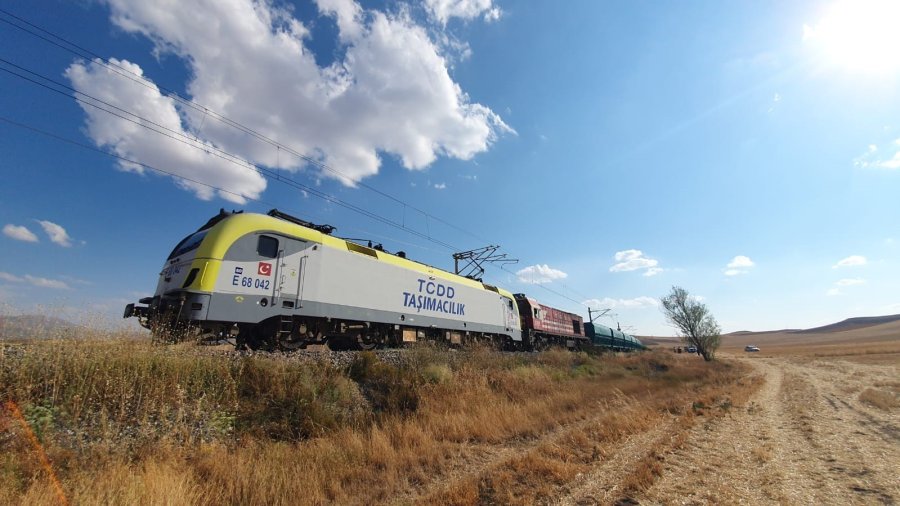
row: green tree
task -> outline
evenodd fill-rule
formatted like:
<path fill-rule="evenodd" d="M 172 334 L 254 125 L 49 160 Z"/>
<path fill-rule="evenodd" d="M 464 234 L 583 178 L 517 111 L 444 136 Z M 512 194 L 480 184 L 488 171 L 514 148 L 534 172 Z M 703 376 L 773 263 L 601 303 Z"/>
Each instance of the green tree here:
<path fill-rule="evenodd" d="M 707 307 L 696 298 L 691 296 L 684 288 L 673 286 L 671 292 L 661 299 L 662 308 L 668 322 L 674 326 L 685 344 L 696 347 L 698 351 L 706 361 L 714 360 L 715 352 L 719 348 L 721 329 Z"/>

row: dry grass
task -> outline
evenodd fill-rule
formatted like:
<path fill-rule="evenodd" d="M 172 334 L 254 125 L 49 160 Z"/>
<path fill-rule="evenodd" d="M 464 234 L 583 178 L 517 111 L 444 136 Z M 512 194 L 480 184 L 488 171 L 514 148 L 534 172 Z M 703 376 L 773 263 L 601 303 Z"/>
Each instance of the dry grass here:
<path fill-rule="evenodd" d="M 772 447 L 767 444 L 760 446 L 756 447 L 751 450 L 751 453 L 754 457 L 758 463 L 763 464 L 770 461 L 773 457 Z"/>
<path fill-rule="evenodd" d="M 859 400 L 862 402 L 880 409 L 887 411 L 900 407 L 900 399 L 897 394 L 889 391 L 878 389 L 868 388 L 859 393 Z"/>
<path fill-rule="evenodd" d="M 430 504 L 466 504 L 479 503 L 530 504 L 551 502 L 561 490 L 616 451 L 628 437 L 647 431 L 677 415 L 673 430 L 627 472 L 619 486 L 628 494 L 648 488 L 662 472 L 661 461 L 663 453 L 683 444 L 689 430 L 702 417 L 719 416 L 726 413 L 737 402 L 744 403 L 759 384 L 759 377 L 753 380 L 737 379 L 744 372 L 727 364 L 706 364 L 699 360 L 684 360 L 665 353 L 656 353 L 643 356 L 622 357 L 608 361 L 613 390 L 597 401 L 599 409 L 579 423 L 562 429 L 472 475 L 439 488 L 421 501 Z M 699 415 L 691 407 L 698 404 L 705 405 Z M 623 376 L 622 371 L 637 373 Z"/>
<path fill-rule="evenodd" d="M 680 416 L 687 427 L 694 418 L 724 413 L 737 401 L 734 388 L 743 371 L 733 365 L 680 359 L 665 353 L 599 357 L 557 350 L 539 354 L 501 354 L 486 349 L 462 353 L 423 348 L 406 352 L 400 365 L 385 364 L 372 354 L 359 354 L 349 368 L 272 356 L 244 356 L 214 353 L 185 345 L 159 347 L 132 341 L 41 341 L 24 346 L 0 347 L 0 398 L 17 402 L 42 442 L 72 504 L 352 504 L 386 502 L 402 496 L 416 502 L 469 504 L 476 502 L 528 503 L 550 499 L 559 487 L 590 467 L 626 436 L 645 429 L 664 417 Z M 47 504 L 56 500 L 45 472 L 8 414 L 0 411 L 0 503 Z M 635 477 L 634 487 L 646 487 L 655 472 L 649 460 L 645 478 Z M 481 458 L 486 464 L 476 474 L 467 474 Z"/>

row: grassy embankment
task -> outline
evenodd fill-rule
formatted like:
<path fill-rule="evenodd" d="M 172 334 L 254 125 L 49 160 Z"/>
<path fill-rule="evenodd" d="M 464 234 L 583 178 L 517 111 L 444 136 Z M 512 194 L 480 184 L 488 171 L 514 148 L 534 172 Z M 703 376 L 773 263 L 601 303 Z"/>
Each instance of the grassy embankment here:
<path fill-rule="evenodd" d="M 188 345 L 160 347 L 141 342 L 114 340 L 55 340 L 0 347 L 0 402 L 14 401 L 45 451 L 64 494 L 74 504 L 295 504 L 399 502 L 463 503 L 484 502 L 527 503 L 552 498 L 555 490 L 600 461 L 624 438 L 674 418 L 685 431 L 700 417 L 723 413 L 746 398 L 753 386 L 744 369 L 728 362 L 707 363 L 659 352 L 622 356 L 596 356 L 558 351 L 535 354 L 509 354 L 483 350 L 457 352 L 425 348 L 403 351 L 397 364 L 390 364 L 369 353 L 356 355 L 349 367 L 337 367 L 326 361 L 267 355 L 246 356 L 212 352 Z M 0 409 L 0 504 L 50 504 L 59 501 L 52 480 L 22 425 L 9 409 Z M 622 486 L 626 491 L 648 486 L 659 472 L 653 458 L 646 458 Z"/>

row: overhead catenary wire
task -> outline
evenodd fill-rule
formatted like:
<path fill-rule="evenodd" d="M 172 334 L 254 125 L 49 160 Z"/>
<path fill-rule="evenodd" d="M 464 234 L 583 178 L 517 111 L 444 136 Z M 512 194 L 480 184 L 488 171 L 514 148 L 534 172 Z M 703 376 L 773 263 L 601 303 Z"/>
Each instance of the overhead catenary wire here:
<path fill-rule="evenodd" d="M 190 99 L 184 98 L 175 91 L 155 83 L 144 76 L 107 59 L 92 51 L 12 13 L 0 7 L 0 13 L 16 21 L 0 17 L 0 21 L 77 56 L 91 60 L 119 76 L 142 86 L 166 93 L 168 97 L 189 108 L 203 114 L 203 122 L 208 117 L 234 128 L 276 148 L 280 165 L 280 153 L 282 149 L 312 165 L 384 197 L 402 206 L 403 212 L 402 222 L 397 222 L 282 175 L 275 171 L 261 167 L 208 143 L 169 128 L 84 93 L 1 58 L 2 62 L 27 73 L 45 80 L 95 102 L 75 98 L 80 102 L 195 148 L 273 180 L 280 182 L 431 242 L 453 251 L 460 251 L 456 247 L 433 237 L 430 230 L 430 219 L 484 242 L 490 242 L 474 233 L 427 212 L 375 187 L 338 170 L 319 160 L 299 152 L 255 130 Z M 67 142 L 91 149 L 158 172 L 208 187 L 252 201 L 264 202 L 251 197 L 163 170 L 68 139 L 41 132 Z M 406 227 L 406 207 L 421 214 L 425 217 L 426 233 Z M 535 283 L 542 289 L 576 304 L 587 306 L 584 301 L 590 299 L 567 286 L 563 286 L 585 300 L 579 301 L 548 287 L 541 283 Z M 66 92 L 9 70 L 0 68 L 9 73 L 50 90 L 68 96 Z M 500 266 L 500 270 L 515 275 L 517 274 Z M 3 118 L 7 123 L 22 125 Z"/>
<path fill-rule="evenodd" d="M 459 248 L 431 236 L 430 231 L 423 233 L 383 216 L 302 183 L 270 169 L 260 168 L 238 156 L 211 145 L 197 141 L 188 135 L 169 128 L 126 110 L 68 86 L 53 79 L 27 69 L 0 57 L 0 63 L 11 66 L 16 70 L 0 67 L 0 70 L 43 88 L 67 97 L 72 97 L 68 93 L 52 86 L 58 86 L 88 100 L 76 98 L 79 102 L 107 113 L 168 138 L 222 159 L 243 169 L 252 171 L 266 178 L 291 186 L 387 225 L 400 229 L 406 232 L 439 245 L 451 251 L 458 251 Z M 244 198 L 249 196 L 228 190 L 228 193 Z M 33 77 L 47 81 L 41 83 Z M 34 76 L 23 75 L 23 72 Z"/>
<path fill-rule="evenodd" d="M 27 130 L 53 139 L 105 155 L 123 161 L 134 164 L 143 168 L 179 179 L 248 200 L 268 205 L 275 205 L 263 200 L 243 195 L 233 191 L 184 176 L 127 157 L 103 150 L 95 146 L 62 136 L 15 120 L 4 116 L 0 116 L 0 121 L 21 129 Z"/>
<path fill-rule="evenodd" d="M 183 97 L 176 91 L 154 83 L 147 78 L 111 61 L 95 52 L 54 33 L 0 7 L 0 13 L 16 21 L 0 17 L 1 21 L 20 30 L 77 56 L 95 61 L 120 76 L 142 86 L 165 92 L 170 97 L 185 106 L 204 114 L 204 120 L 209 117 L 249 135 L 276 148 L 279 152 L 283 150 L 305 161 L 310 164 L 371 191 L 425 216 L 426 220 L 433 220 L 483 242 L 490 242 L 474 233 L 406 202 L 392 195 L 347 174 L 317 159 L 297 151 L 263 134 L 256 130 L 219 113 L 204 105 Z"/>
<path fill-rule="evenodd" d="M 542 283 L 529 283 L 533 286 L 541 287 L 542 289 L 574 303 L 580 305 L 588 306 L 584 302 L 574 299 L 558 291 L 552 289 L 546 286 Z M 508 270 L 504 267 L 500 265 L 499 269 L 510 274 L 517 275 L 517 273 Z"/>
<path fill-rule="evenodd" d="M 137 160 L 103 150 L 95 146 L 62 136 L 0 115 L 0 121 L 19 128 L 54 139 L 58 141 L 111 157 L 129 163 L 134 164 L 148 170 L 167 175 L 188 182 L 204 186 L 208 188 L 271 207 L 280 207 L 274 203 L 240 194 L 234 191 L 174 173 Z M 546 291 L 576 304 L 585 305 L 584 303 L 541 284 L 533 284 Z M 507 273 L 517 275 L 512 271 L 506 270 L 502 265 L 499 269 Z"/>
<path fill-rule="evenodd" d="M 0 115 L 0 122 L 65 143 L 136 165 L 148 170 L 162 174 L 184 181 L 196 184 L 266 206 L 276 208 L 280 208 L 296 214 L 298 211 L 273 202 L 240 194 L 234 191 L 208 183 L 194 179 L 130 158 L 103 150 L 95 146 L 82 142 L 30 125 Z M 383 236 L 393 241 L 403 243 L 414 247 L 423 248 L 421 245 L 410 243 L 390 237 Z M 348 228 L 363 231 L 354 227 Z"/>

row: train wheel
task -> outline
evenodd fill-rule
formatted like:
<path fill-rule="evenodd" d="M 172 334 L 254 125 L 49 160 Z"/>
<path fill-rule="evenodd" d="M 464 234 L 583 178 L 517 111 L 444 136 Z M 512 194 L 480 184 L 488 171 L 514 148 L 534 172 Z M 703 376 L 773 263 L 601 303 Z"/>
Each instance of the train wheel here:
<path fill-rule="evenodd" d="M 292 333 L 279 336 L 277 340 L 279 348 L 286 351 L 293 351 L 306 348 L 307 343 L 304 336 Z"/>
<path fill-rule="evenodd" d="M 274 335 L 274 331 L 268 332 L 260 325 L 248 325 L 244 327 L 241 327 L 238 342 L 240 343 L 243 337 L 243 345 L 251 350 L 258 351 L 275 351 L 277 348 L 277 341 Z"/>
<path fill-rule="evenodd" d="M 247 341 L 246 335 L 242 334 L 238 334 L 234 339 L 235 344 L 234 345 L 236 351 L 245 351 L 249 349 Z"/>
<path fill-rule="evenodd" d="M 368 351 L 374 350 L 378 346 L 378 342 L 371 338 L 366 336 L 357 336 L 357 347 L 359 350 Z"/>

